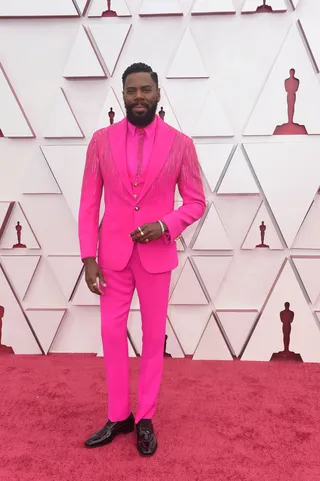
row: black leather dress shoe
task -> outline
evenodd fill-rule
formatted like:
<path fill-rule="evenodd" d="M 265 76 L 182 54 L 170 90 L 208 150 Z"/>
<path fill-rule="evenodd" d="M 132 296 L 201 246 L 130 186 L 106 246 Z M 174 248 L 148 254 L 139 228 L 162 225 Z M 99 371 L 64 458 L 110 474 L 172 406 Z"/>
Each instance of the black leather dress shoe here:
<path fill-rule="evenodd" d="M 152 456 L 156 451 L 158 446 L 156 438 L 153 429 L 152 421 L 149 419 L 143 419 L 136 424 L 137 439 L 137 446 L 139 453 L 143 456 Z"/>
<path fill-rule="evenodd" d="M 95 433 L 85 442 L 85 446 L 90 448 L 104 446 L 102 445 L 110 444 L 117 435 L 130 433 L 134 431 L 134 426 L 135 422 L 132 413 L 126 420 L 118 422 L 112 422 L 108 420 L 107 424 L 100 430 Z"/>

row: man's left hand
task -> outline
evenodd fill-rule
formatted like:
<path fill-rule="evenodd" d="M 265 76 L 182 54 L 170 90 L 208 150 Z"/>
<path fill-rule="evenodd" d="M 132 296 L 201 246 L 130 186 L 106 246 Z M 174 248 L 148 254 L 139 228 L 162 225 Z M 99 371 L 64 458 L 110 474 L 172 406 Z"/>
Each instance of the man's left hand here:
<path fill-rule="evenodd" d="M 148 243 L 159 238 L 163 236 L 163 234 L 161 226 L 159 222 L 156 222 L 152 223 L 144 224 L 140 226 L 132 232 L 130 234 L 131 237 L 133 242 L 146 243 Z M 165 225 L 163 223 L 165 230 L 167 229 Z"/>

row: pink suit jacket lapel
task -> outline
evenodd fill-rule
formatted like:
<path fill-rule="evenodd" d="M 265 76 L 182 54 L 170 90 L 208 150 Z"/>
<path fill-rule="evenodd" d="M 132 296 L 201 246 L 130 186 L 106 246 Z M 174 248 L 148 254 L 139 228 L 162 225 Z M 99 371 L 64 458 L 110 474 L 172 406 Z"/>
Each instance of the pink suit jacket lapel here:
<path fill-rule="evenodd" d="M 157 118 L 157 125 L 155 135 L 154 144 L 149 162 L 145 183 L 137 201 L 139 202 L 145 195 L 159 174 L 165 163 L 169 155 L 172 146 L 176 131 L 165 123 L 162 119 Z M 126 144 L 127 128 L 127 118 L 111 126 L 108 130 L 109 140 L 111 152 L 119 173 L 124 184 L 131 197 L 132 195 L 132 189 L 128 173 L 127 164 L 127 148 Z"/>
<path fill-rule="evenodd" d="M 149 161 L 149 163 L 145 181 L 143 188 L 138 198 L 138 202 L 143 198 L 150 188 L 156 179 L 163 167 L 168 157 L 176 134 L 175 130 L 158 117 L 153 148 Z"/>
<path fill-rule="evenodd" d="M 108 130 L 108 134 L 110 147 L 113 158 L 122 181 L 131 196 L 132 196 L 132 188 L 129 177 L 128 173 L 127 164 L 127 147 L 126 143 L 127 133 L 127 120 L 125 117 L 123 120 L 112 125 Z"/>

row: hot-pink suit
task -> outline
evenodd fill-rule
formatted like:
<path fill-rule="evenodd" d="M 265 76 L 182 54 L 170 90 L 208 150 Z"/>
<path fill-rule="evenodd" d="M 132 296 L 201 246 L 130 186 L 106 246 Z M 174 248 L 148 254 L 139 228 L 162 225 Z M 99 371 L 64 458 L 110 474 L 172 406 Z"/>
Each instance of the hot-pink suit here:
<path fill-rule="evenodd" d="M 96 256 L 98 246 L 98 262 L 103 272 L 107 287 L 101 287 L 104 294 L 101 298 L 101 330 L 108 388 L 108 418 L 114 422 L 126 419 L 130 415 L 129 394 L 129 366 L 127 332 L 127 321 L 133 294 L 136 287 L 140 303 L 143 337 L 138 396 L 138 410 L 135 423 L 144 418 L 151 419 L 155 411 L 162 374 L 167 313 L 171 272 L 178 264 L 176 240 L 184 230 L 204 214 L 206 203 L 196 150 L 191 139 L 167 124 L 156 116 L 154 121 L 143 131 L 144 138 L 141 175 L 136 180 L 137 151 L 140 132 L 126 119 L 95 132 L 88 147 L 81 194 L 79 214 L 79 238 L 82 259 Z M 129 234 L 138 227 L 161 219 L 168 226 L 168 234 L 146 244 L 134 244 Z M 104 191 L 105 210 L 99 234 L 99 216 L 102 191 Z M 184 203 L 179 209 L 174 210 L 176 184 Z"/>

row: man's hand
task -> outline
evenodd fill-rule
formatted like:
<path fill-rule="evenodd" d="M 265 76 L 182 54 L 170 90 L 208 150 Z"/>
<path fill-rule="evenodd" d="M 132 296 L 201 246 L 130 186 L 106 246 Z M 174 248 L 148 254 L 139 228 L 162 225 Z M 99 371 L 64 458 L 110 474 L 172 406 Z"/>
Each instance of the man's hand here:
<path fill-rule="evenodd" d="M 132 232 L 130 234 L 133 242 L 148 243 L 159 238 L 163 236 L 162 228 L 159 222 L 152 223 L 144 224 L 140 226 Z M 163 223 L 165 231 L 167 230 L 167 226 Z"/>
<path fill-rule="evenodd" d="M 106 286 L 101 268 L 99 266 L 94 258 L 88 258 L 84 259 L 85 271 L 85 279 L 89 289 L 95 294 L 100 295 L 104 295 L 100 288 L 99 284 Z"/>

